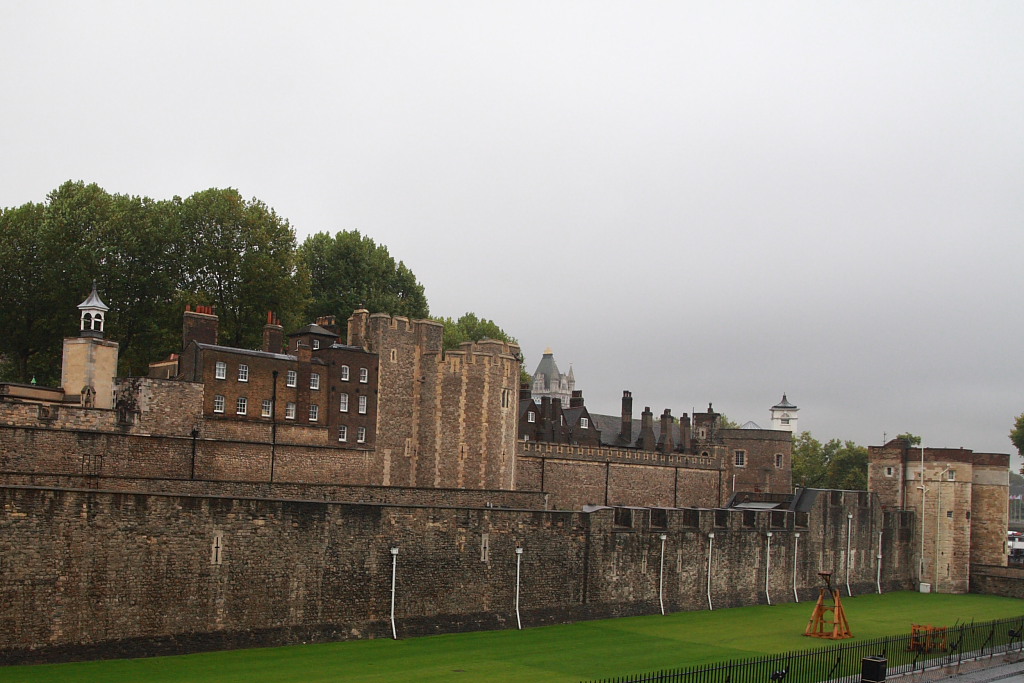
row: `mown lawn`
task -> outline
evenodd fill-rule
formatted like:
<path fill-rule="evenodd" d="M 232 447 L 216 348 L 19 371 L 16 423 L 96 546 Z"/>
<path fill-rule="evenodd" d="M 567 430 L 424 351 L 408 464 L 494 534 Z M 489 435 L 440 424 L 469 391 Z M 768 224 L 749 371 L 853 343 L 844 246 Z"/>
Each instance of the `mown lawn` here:
<path fill-rule="evenodd" d="M 594 621 L 570 625 L 415 638 L 406 640 L 376 640 L 243 650 L 172 657 L 0 668 L 0 681 L 77 681 L 85 682 L 148 681 L 206 681 L 254 683 L 291 681 L 412 682 L 454 681 L 571 682 L 814 647 L 828 643 L 802 636 L 814 603 L 799 603 Z M 858 640 L 909 632 L 911 622 L 943 625 L 1024 615 L 1024 600 L 977 595 L 942 595 L 905 592 L 847 598 L 844 603 L 853 633 Z"/>

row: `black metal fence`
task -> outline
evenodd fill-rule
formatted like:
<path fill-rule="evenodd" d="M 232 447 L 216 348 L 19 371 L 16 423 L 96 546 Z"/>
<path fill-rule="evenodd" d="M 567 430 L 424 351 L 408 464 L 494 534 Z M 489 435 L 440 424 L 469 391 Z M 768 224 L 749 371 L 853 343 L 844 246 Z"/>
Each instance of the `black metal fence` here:
<path fill-rule="evenodd" d="M 981 623 L 958 624 L 945 630 L 885 637 L 861 642 L 842 642 L 825 648 L 796 651 L 776 655 L 732 661 L 698 667 L 667 670 L 639 675 L 621 676 L 596 680 L 591 683 L 753 683 L 758 682 L 815 683 L 845 679 L 859 681 L 864 657 L 879 656 L 886 658 L 888 677 L 969 661 L 1023 649 L 1024 616 Z"/>

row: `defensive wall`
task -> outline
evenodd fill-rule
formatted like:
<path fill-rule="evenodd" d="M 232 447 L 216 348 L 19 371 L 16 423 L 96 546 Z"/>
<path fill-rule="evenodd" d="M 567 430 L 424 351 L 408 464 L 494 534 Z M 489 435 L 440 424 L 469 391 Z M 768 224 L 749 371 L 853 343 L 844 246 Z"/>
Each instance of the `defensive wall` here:
<path fill-rule="evenodd" d="M 718 507 L 728 500 L 720 458 L 610 447 L 584 446 L 527 441 L 517 443 L 516 488 L 545 491 L 550 493 L 549 507 L 561 509 L 580 509 L 586 505 L 632 505 L 650 507 L 678 507 L 683 506 Z"/>
<path fill-rule="evenodd" d="M 344 503 L 323 501 L 109 491 L 0 485 L 0 597 L 0 663 L 149 655 L 247 646 L 391 636 L 390 605 L 393 566 L 395 591 L 395 626 L 398 637 L 516 626 L 516 548 L 520 548 L 520 618 L 524 627 L 586 619 L 657 613 L 663 600 L 666 611 L 702 609 L 815 598 L 821 569 L 834 571 L 834 582 L 857 593 L 907 589 L 913 583 L 913 515 L 885 511 L 865 492 L 820 492 L 805 511 L 608 508 L 572 511 Z"/>
<path fill-rule="evenodd" d="M 972 564 L 970 568 L 970 592 L 975 593 L 996 595 L 1015 598 L 1024 599 L 1024 568 L 1017 566 L 992 565 Z"/>

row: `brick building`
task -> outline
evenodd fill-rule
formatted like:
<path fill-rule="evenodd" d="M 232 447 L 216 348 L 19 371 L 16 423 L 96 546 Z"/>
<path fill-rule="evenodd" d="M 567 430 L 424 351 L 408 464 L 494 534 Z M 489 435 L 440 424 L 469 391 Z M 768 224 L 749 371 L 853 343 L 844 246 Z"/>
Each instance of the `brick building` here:
<path fill-rule="evenodd" d="M 377 430 L 378 374 L 378 356 L 360 347 L 342 344 L 333 318 L 323 318 L 288 336 L 288 349 L 282 348 L 285 340 L 280 323 L 270 313 L 264 329 L 262 350 L 250 350 L 217 345 L 218 318 L 210 307 L 197 307 L 196 311 L 186 310 L 183 319 L 183 349 L 177 356 L 176 367 L 170 367 L 167 361 L 155 365 L 152 374 L 169 375 L 179 380 L 201 383 L 204 387 L 203 414 L 206 419 L 301 425 L 327 431 L 319 441 L 337 440 L 339 447 L 374 448 Z"/>

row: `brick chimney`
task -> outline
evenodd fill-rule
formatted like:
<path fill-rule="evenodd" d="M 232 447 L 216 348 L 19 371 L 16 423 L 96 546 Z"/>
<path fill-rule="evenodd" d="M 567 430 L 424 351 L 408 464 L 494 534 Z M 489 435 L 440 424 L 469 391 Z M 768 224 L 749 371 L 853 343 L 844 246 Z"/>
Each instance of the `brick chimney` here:
<path fill-rule="evenodd" d="M 657 446 L 659 451 L 666 454 L 671 453 L 674 449 L 674 443 L 672 433 L 673 420 L 670 409 L 666 408 L 661 416 L 660 429 L 660 433 Z"/>
<path fill-rule="evenodd" d="M 263 331 L 263 339 L 262 350 L 266 352 L 282 354 L 284 341 L 283 328 L 278 317 L 272 311 L 268 311 L 267 318 L 267 322 L 264 326 Z"/>
<path fill-rule="evenodd" d="M 193 340 L 199 343 L 215 345 L 218 337 L 219 319 L 215 312 L 214 307 L 210 306 L 197 305 L 194 312 L 191 306 L 187 305 L 183 317 L 183 343 L 182 348 L 186 347 Z"/>
<path fill-rule="evenodd" d="M 581 390 L 574 390 L 571 395 L 569 408 L 579 408 L 584 406 L 584 401 Z"/>
<path fill-rule="evenodd" d="M 641 417 L 641 429 L 637 444 L 642 450 L 649 451 L 654 451 L 656 447 L 656 442 L 653 431 L 653 414 L 649 407 L 645 407 Z"/>
<path fill-rule="evenodd" d="M 624 390 L 622 398 L 621 419 L 621 424 L 619 438 L 620 442 L 626 445 L 631 444 L 632 430 L 632 401 L 631 392 Z"/>

